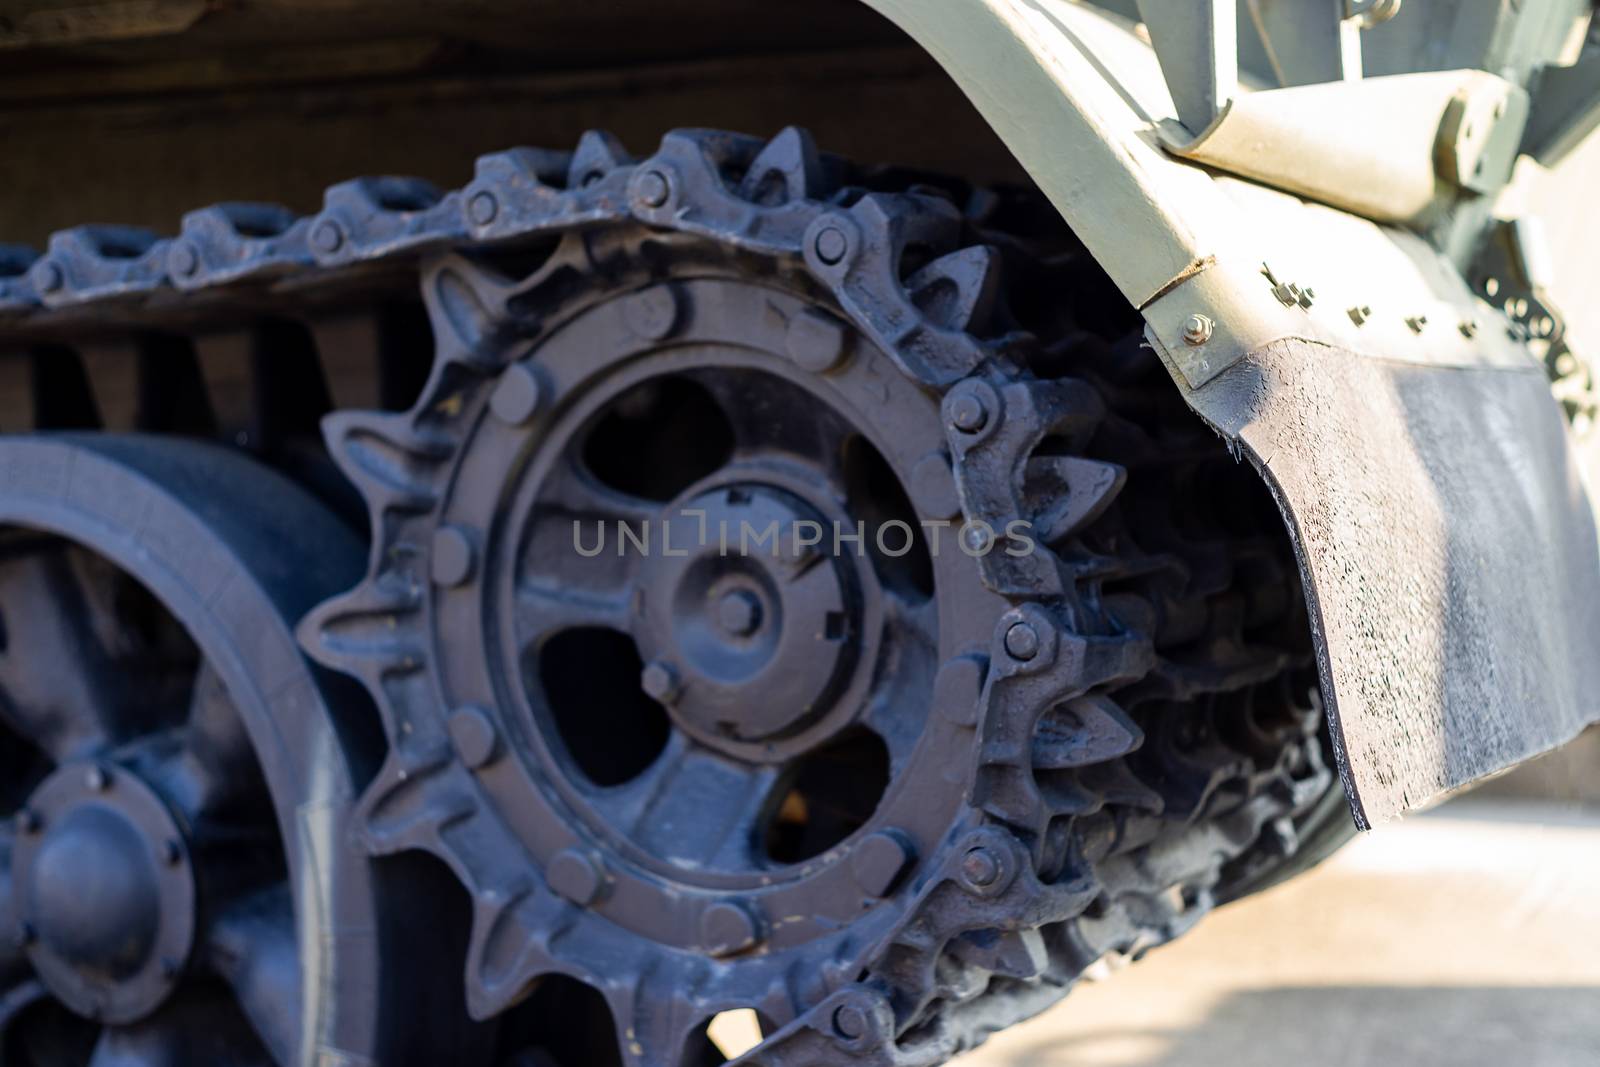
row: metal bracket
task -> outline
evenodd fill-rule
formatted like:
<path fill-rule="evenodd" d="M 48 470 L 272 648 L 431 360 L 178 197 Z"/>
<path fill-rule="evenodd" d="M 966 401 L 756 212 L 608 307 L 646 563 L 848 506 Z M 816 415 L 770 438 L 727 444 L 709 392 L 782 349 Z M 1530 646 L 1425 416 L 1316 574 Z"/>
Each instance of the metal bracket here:
<path fill-rule="evenodd" d="M 1236 0 L 1138 0 L 1138 10 L 1147 28 L 1180 121 L 1195 135 L 1207 129 L 1236 93 L 1238 84 L 1237 12 Z"/>

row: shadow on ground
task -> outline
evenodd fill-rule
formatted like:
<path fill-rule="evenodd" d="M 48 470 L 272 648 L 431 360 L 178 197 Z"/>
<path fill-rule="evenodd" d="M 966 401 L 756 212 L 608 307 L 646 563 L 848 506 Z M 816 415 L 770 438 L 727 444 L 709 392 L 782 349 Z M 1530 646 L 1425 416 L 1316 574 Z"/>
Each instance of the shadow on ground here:
<path fill-rule="evenodd" d="M 1208 1013 L 1183 1028 L 1097 1029 L 1087 1025 L 1070 1034 L 1008 1049 L 1005 1057 L 984 1062 L 1011 1067 L 1510 1067 L 1592 1067 L 1600 1062 L 1594 1019 L 1600 1011 L 1600 987 L 1450 987 L 1332 986 L 1288 988 L 1232 993 L 1219 998 Z M 1575 937 L 1592 937 L 1592 931 L 1573 931 Z"/>

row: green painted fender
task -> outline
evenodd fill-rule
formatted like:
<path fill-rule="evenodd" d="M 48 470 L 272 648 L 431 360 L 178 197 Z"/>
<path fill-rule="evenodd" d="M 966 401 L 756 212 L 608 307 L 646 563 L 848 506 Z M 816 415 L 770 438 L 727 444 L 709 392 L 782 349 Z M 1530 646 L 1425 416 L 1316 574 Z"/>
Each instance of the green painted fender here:
<path fill-rule="evenodd" d="M 1344 782 L 1358 823 L 1367 827 L 1568 740 L 1600 716 L 1600 556 L 1592 510 L 1565 427 L 1542 368 L 1445 256 L 1416 234 L 1188 163 L 1164 149 L 1163 129 L 1176 113 L 1153 51 L 1130 22 L 1096 8 L 1063 0 L 864 0 L 918 41 L 961 87 L 1145 320 L 1147 336 L 1192 408 L 1237 446 L 1274 490 L 1298 554 L 1312 610 L 1323 688 Z M 1194 316 L 1208 320 L 1203 342 L 1184 339 Z"/>

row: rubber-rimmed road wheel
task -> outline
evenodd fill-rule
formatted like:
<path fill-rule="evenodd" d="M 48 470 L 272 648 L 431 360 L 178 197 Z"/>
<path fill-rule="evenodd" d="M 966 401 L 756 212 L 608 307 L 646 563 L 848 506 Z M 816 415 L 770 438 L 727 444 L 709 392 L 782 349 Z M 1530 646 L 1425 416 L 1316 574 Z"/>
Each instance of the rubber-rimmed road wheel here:
<path fill-rule="evenodd" d="M 86 435 L 0 439 L 0 811 L 10 812 L 0 843 L 0 1062 L 27 1067 L 290 1064 L 345 1066 L 436 1061 L 425 1042 L 454 1037 L 448 1018 L 423 1028 L 394 1025 L 415 1004 L 398 983 L 431 972 L 425 945 L 408 945 L 403 965 L 384 966 L 395 925 L 381 878 L 347 840 L 347 811 L 383 744 L 363 699 L 309 665 L 297 650 L 291 627 L 303 611 L 362 571 L 362 546 L 301 490 L 245 458 L 207 445 L 147 438 Z"/>

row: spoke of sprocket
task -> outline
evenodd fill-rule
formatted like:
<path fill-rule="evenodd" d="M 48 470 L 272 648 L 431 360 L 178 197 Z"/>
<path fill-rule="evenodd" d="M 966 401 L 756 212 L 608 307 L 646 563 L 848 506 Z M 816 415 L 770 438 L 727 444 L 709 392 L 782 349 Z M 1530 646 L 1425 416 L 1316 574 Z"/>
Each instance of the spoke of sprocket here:
<path fill-rule="evenodd" d="M 666 748 L 646 772 L 624 786 L 601 792 L 595 803 L 645 847 L 669 861 L 690 868 L 747 870 L 756 863 L 752 852 L 763 801 L 779 777 L 776 768 L 743 768 L 706 750 L 676 731 Z"/>

